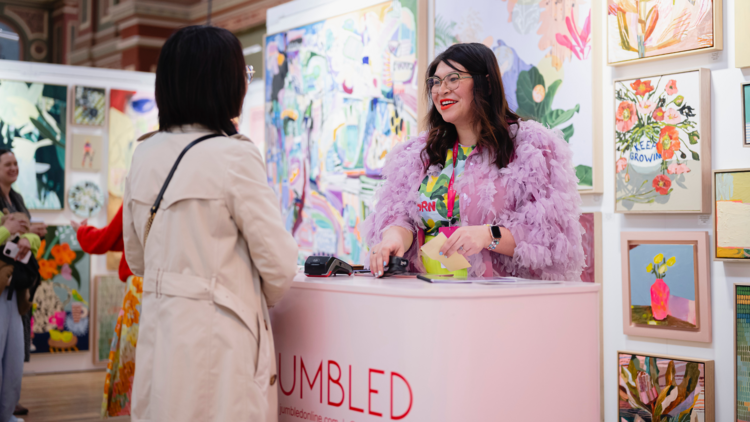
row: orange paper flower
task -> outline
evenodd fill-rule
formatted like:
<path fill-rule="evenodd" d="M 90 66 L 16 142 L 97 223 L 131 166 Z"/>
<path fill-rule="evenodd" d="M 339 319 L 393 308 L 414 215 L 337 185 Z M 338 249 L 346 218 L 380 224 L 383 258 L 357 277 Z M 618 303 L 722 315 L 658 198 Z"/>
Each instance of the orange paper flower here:
<path fill-rule="evenodd" d="M 46 240 L 41 240 L 41 243 L 39 248 L 35 256 L 37 260 L 40 260 L 44 254 L 46 247 Z"/>
<path fill-rule="evenodd" d="M 43 280 L 49 280 L 59 273 L 59 270 L 57 266 L 54 261 L 41 259 L 38 261 L 39 267 L 39 273 Z"/>
<path fill-rule="evenodd" d="M 68 243 L 62 243 L 64 244 L 59 244 L 52 247 L 51 253 L 54 258 L 57 265 L 61 266 L 65 264 L 71 264 L 76 257 L 76 252 L 72 251 Z"/>

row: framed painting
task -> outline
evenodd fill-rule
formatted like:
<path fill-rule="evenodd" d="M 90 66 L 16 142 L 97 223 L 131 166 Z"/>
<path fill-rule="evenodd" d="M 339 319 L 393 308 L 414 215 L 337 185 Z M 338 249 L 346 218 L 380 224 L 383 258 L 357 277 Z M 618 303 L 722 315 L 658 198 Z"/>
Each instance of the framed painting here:
<path fill-rule="evenodd" d="M 101 127 L 104 125 L 106 110 L 106 90 L 103 88 L 95 88 L 80 86 L 76 86 L 74 90 L 74 108 L 72 118 L 74 125 L 93 126 Z"/>
<path fill-rule="evenodd" d="M 672 57 L 722 50 L 723 46 L 722 0 L 607 0 L 606 28 L 607 34 L 607 61 L 609 65 L 618 65 L 638 63 Z"/>
<path fill-rule="evenodd" d="M 110 98 L 108 152 L 108 195 L 107 208 L 108 222 L 112 220 L 122 204 L 124 192 L 125 180 L 131 164 L 133 153 L 137 145 L 137 140 L 140 136 L 158 129 L 158 110 L 153 92 L 133 91 L 110 89 Z M 107 252 L 107 268 L 114 271 L 118 269 L 121 252 Z"/>
<path fill-rule="evenodd" d="M 711 140 L 710 71 L 705 68 L 690 71 L 615 81 L 615 199 L 615 213 L 694 213 L 709 214 L 711 209 Z"/>
<path fill-rule="evenodd" d="M 742 124 L 743 142 L 742 140 L 743 147 L 750 147 L 750 83 L 743 82 L 741 86 L 742 94 L 742 107 L 743 113 L 742 112 L 743 119 Z"/>
<path fill-rule="evenodd" d="M 89 171 L 96 172 L 100 171 L 102 166 L 103 146 L 102 136 L 76 133 L 72 135 L 71 163 L 70 163 L 71 169 L 79 171 Z"/>
<path fill-rule="evenodd" d="M 39 264 L 39 273 L 42 280 L 33 300 L 32 323 L 32 340 L 31 353 L 63 353 L 89 350 L 90 311 L 90 256 L 83 252 L 77 240 L 76 233 L 71 226 L 48 226 L 47 233 L 36 256 Z"/>
<path fill-rule="evenodd" d="M 626 351 L 618 351 L 618 409 L 617 422 L 666 421 L 715 422 L 715 406 L 714 361 L 710 360 Z"/>
<path fill-rule="evenodd" d="M 312 254 L 330 254 L 352 263 L 359 263 L 364 259 L 365 251 L 358 227 L 365 218 L 371 202 L 374 187 L 378 185 L 387 154 L 394 146 L 417 134 L 418 124 L 419 85 L 424 79 L 418 68 L 417 39 L 417 2 L 394 0 L 267 36 L 264 43 L 265 91 L 265 157 L 269 184 L 278 196 L 282 215 L 299 246 L 301 260 Z"/>
<path fill-rule="evenodd" d="M 750 2 L 744 1 L 734 1 L 734 24 L 735 30 L 733 43 L 735 47 L 735 67 L 740 68 L 750 67 L 750 46 L 747 41 L 750 40 L 750 26 L 746 24 L 750 19 Z"/>
<path fill-rule="evenodd" d="M 750 283 L 734 283 L 735 293 L 734 345 L 735 391 L 735 422 L 750 421 Z"/>
<path fill-rule="evenodd" d="M 18 178 L 12 187 L 23 196 L 26 207 L 30 210 L 63 210 L 65 201 L 66 137 L 67 107 L 67 86 L 4 80 L 0 80 L 0 147 L 13 150 L 18 161 L 19 173 Z"/>
<path fill-rule="evenodd" d="M 94 285 L 93 289 L 94 293 L 93 330 L 93 364 L 97 366 L 107 366 L 109 358 L 110 347 L 119 313 L 122 307 L 125 293 L 126 284 L 121 281 L 118 276 L 112 275 L 106 276 L 97 276 L 94 280 Z"/>
<path fill-rule="evenodd" d="M 621 241 L 623 280 L 623 330 L 626 335 L 631 335 L 700 342 L 711 342 L 711 319 L 710 276 L 708 232 L 694 231 L 690 232 L 621 232 Z"/>
<path fill-rule="evenodd" d="M 713 174 L 714 182 L 714 226 L 715 230 L 714 261 L 720 261 L 750 263 L 750 215 L 750 168 L 747 169 L 737 169 L 715 170 Z"/>
<path fill-rule="evenodd" d="M 601 117 L 601 100 L 592 87 L 601 82 L 601 68 L 595 64 L 601 62 L 601 38 L 591 34 L 599 34 L 601 2 L 597 0 L 519 1 L 475 0 L 457 1 L 447 0 L 434 0 L 434 40 L 435 56 L 453 44 L 472 42 L 483 43 L 494 52 L 501 70 L 506 99 L 510 108 L 524 118 L 538 121 L 548 127 L 560 130 L 573 151 L 573 159 L 581 193 L 601 193 L 601 143 L 599 138 Z"/>
<path fill-rule="evenodd" d="M 602 279 L 602 217 L 601 212 L 593 212 L 589 213 L 582 213 L 579 220 L 583 229 L 582 242 L 584 250 L 586 267 L 584 269 L 581 276 L 581 281 L 601 283 Z"/>

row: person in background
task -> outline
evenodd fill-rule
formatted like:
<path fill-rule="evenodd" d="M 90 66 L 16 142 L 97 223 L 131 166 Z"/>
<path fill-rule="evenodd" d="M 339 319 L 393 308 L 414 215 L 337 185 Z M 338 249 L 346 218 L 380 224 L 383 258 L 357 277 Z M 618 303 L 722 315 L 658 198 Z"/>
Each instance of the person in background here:
<path fill-rule="evenodd" d="M 123 416 L 130 415 L 131 405 L 132 378 L 134 374 L 135 362 L 135 350 L 137 345 L 142 293 L 142 278 L 133 276 L 124 253 L 120 260 L 118 274 L 121 281 L 126 282 L 125 293 L 122 306 L 118 316 L 113 337 L 110 348 L 101 413 L 102 419 L 111 416 Z M 88 225 L 86 219 L 79 223 L 71 220 L 71 224 L 77 233 L 77 238 L 83 251 L 90 254 L 104 254 L 108 252 L 122 252 L 124 248 L 123 242 L 122 205 L 112 220 L 105 228 L 99 229 Z"/>
<path fill-rule="evenodd" d="M 514 276 L 536 279 L 578 281 L 584 265 L 584 255 L 581 241 L 580 208 L 581 199 L 577 190 L 578 181 L 571 162 L 572 152 L 559 131 L 550 130 L 535 121 L 522 121 L 507 105 L 499 67 L 492 50 L 480 43 L 454 44 L 438 56 L 427 69 L 426 94 L 431 105 L 427 117 L 427 131 L 393 148 L 383 170 L 385 182 L 377 192 L 375 208 L 360 228 L 370 249 L 370 270 L 379 277 L 391 256 L 405 256 L 410 262 L 410 271 L 443 274 L 450 274 L 440 263 L 418 253 L 423 243 L 442 233 L 449 237 L 438 253 L 449 257 L 456 253 L 463 255 L 471 265 L 468 269 L 456 271 L 452 275 L 473 277 Z"/>
<path fill-rule="evenodd" d="M 14 416 L 20 395 L 23 372 L 23 362 L 29 360 L 30 352 L 30 310 L 21 315 L 18 306 L 18 295 L 25 293 L 17 292 L 16 300 L 8 300 L 10 289 L 4 289 L 0 298 L 0 421 L 22 421 Z M 9 149 L 0 149 L 0 209 L 13 213 L 22 213 L 26 215 L 26 220 L 30 220 L 30 215 L 20 194 L 14 191 L 11 187 L 18 177 L 18 164 L 14 154 Z M 22 258 L 30 251 L 35 254 L 41 244 L 40 237 L 35 233 L 29 232 L 31 226 L 20 219 L 14 218 L 11 214 L 0 228 L 0 244 L 4 245 L 13 234 L 20 234 L 17 257 Z M 24 413 L 22 408 L 19 413 Z"/>
<path fill-rule="evenodd" d="M 228 30 L 209 26 L 193 26 L 179 29 L 163 45 L 157 65 L 155 94 L 159 113 L 159 131 L 142 136 L 143 143 L 135 150 L 125 188 L 123 218 L 124 250 L 133 273 L 144 276 L 142 310 L 138 342 L 131 417 L 133 422 L 160 421 L 201 422 L 250 421 L 277 421 L 277 380 L 273 337 L 267 308 L 280 301 L 297 272 L 298 245 L 284 226 L 277 198 L 268 184 L 260 151 L 248 138 L 237 134 L 231 119 L 240 115 L 250 74 L 246 67 L 239 40 Z M 205 138 L 184 154 L 154 214 L 150 213 L 176 161 L 190 143 Z"/>

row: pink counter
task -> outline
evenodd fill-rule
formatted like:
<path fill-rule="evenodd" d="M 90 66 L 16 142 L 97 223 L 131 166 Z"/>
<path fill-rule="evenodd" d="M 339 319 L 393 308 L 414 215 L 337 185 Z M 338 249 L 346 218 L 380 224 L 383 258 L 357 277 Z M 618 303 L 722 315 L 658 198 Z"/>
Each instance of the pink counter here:
<path fill-rule="evenodd" d="M 271 310 L 279 378 L 279 421 L 304 421 L 337 422 L 398 420 L 409 421 L 520 421 L 591 422 L 600 420 L 599 329 L 599 286 L 589 283 L 526 286 L 434 285 L 413 278 L 377 279 L 365 277 L 309 278 L 299 274 L 283 301 Z"/>

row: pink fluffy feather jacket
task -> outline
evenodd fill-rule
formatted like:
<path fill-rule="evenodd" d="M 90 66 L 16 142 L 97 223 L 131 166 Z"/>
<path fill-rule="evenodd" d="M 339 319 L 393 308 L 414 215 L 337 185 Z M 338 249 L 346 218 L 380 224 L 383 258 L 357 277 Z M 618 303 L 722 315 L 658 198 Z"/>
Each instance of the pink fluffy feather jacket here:
<path fill-rule="evenodd" d="M 581 200 L 577 188 L 577 181 L 571 160 L 572 152 L 558 131 L 552 131 L 533 121 L 522 121 L 510 127 L 514 134 L 515 151 L 512 161 L 506 168 L 498 169 L 492 162 L 487 151 L 477 151 L 468 157 L 463 175 L 456 183 L 462 226 L 489 224 L 504 226 L 512 233 L 517 246 L 512 257 L 485 250 L 478 254 L 467 257 L 471 265 L 469 276 L 510 275 L 534 279 L 579 281 L 584 264 L 584 254 L 581 241 L 582 231 L 579 221 Z M 397 146 L 389 153 L 383 172 L 385 182 L 376 195 L 376 206 L 361 227 L 367 245 L 371 247 L 380 242 L 385 229 L 395 225 L 406 228 L 416 235 L 405 257 L 410 260 L 411 271 L 425 272 L 418 254 L 417 235 L 419 228 L 424 229 L 418 208 L 419 194 L 418 189 L 425 175 L 438 175 L 442 166 L 432 166 L 426 169 L 421 154 L 427 139 L 426 132 Z"/>

